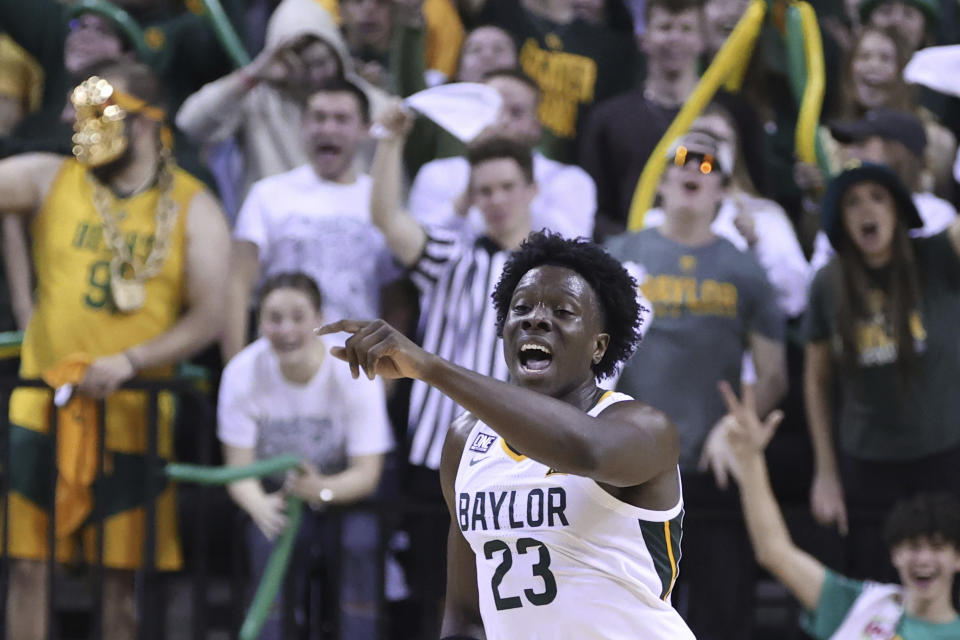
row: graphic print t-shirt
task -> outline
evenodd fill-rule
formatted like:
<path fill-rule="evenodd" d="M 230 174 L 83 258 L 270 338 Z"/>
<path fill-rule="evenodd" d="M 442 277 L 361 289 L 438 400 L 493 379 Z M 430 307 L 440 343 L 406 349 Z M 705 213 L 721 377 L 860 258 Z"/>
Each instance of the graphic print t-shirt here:
<path fill-rule="evenodd" d="M 383 386 L 379 378 L 371 381 L 363 377 L 353 380 L 345 363 L 327 355 L 315 376 L 304 385 L 291 383 L 283 377 L 276 357 L 267 338 L 260 338 L 236 355 L 224 369 L 219 395 L 218 414 L 218 438 L 225 444 L 246 448 L 255 448 L 258 459 L 287 454 L 295 454 L 312 463 L 325 475 L 338 473 L 346 469 L 349 457 L 384 453 L 392 449 L 393 441 L 386 412 Z"/>

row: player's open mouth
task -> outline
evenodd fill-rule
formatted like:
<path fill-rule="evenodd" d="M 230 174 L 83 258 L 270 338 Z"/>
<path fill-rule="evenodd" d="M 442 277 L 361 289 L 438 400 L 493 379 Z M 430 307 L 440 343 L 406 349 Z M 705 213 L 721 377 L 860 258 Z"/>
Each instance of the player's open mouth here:
<path fill-rule="evenodd" d="M 552 362 L 553 356 L 552 352 L 547 346 L 533 343 L 526 343 L 521 346 L 518 355 L 518 361 L 522 369 L 528 372 L 536 373 L 544 371 L 548 368 Z"/>
<path fill-rule="evenodd" d="M 695 193 L 699 190 L 700 186 L 699 181 L 695 180 L 686 180 L 683 184 L 686 191 L 690 193 Z"/>

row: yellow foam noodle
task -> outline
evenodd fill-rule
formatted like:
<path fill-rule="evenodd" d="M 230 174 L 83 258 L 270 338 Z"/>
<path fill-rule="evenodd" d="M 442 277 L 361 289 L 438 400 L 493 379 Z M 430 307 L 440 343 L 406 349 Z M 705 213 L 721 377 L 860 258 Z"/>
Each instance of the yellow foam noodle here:
<path fill-rule="evenodd" d="M 822 107 L 825 88 L 825 68 L 821 35 L 814 10 L 809 3 L 801 1 L 793 5 L 798 12 L 802 26 L 806 72 L 806 80 L 799 111 L 795 136 L 795 143 L 798 160 L 812 164 L 817 162 L 816 139 Z"/>
<path fill-rule="evenodd" d="M 628 221 L 628 229 L 633 231 L 642 228 L 645 214 L 652 204 L 660 178 L 666 164 L 666 154 L 673 140 L 686 131 L 696 118 L 703 110 L 723 83 L 738 73 L 742 76 L 765 17 L 767 4 L 765 0 L 753 0 L 724 44 L 716 55 L 697 85 L 651 154 L 642 172 L 631 202 Z"/>

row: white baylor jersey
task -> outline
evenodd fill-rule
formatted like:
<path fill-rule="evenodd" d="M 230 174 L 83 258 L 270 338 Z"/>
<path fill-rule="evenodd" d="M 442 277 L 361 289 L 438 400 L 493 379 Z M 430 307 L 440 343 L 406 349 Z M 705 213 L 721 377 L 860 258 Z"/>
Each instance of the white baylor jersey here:
<path fill-rule="evenodd" d="M 683 512 L 682 499 L 669 511 L 655 511 L 635 507 L 612 497 L 590 478 L 560 473 L 511 449 L 491 428 L 479 421 L 471 432 L 461 458 L 455 483 L 458 525 L 476 557 L 480 611 L 488 640 L 686 640 L 694 637 L 668 599 L 677 577 Z M 626 395 L 608 391 L 588 414 L 595 416 L 613 403 L 633 399 Z"/>

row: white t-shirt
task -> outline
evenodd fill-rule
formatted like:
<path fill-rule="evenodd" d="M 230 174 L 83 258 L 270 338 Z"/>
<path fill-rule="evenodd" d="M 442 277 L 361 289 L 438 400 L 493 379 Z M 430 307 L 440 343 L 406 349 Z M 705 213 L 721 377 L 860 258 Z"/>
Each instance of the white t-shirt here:
<path fill-rule="evenodd" d="M 325 358 L 313 379 L 302 385 L 290 382 L 282 375 L 277 358 L 267 338 L 260 338 L 238 353 L 224 369 L 219 392 L 218 415 L 218 436 L 221 442 L 235 447 L 255 448 L 258 459 L 285 454 L 295 454 L 317 466 L 323 475 L 344 471 L 350 457 L 386 453 L 393 445 L 382 382 L 378 379 L 371 381 L 364 377 L 354 380 L 346 364 L 330 356 Z"/>
<path fill-rule="evenodd" d="M 257 244 L 262 278 L 281 272 L 303 271 L 315 279 L 323 296 L 323 311 L 326 322 L 344 318 L 369 319 L 379 316 L 379 286 L 399 274 L 381 233 L 371 222 L 370 211 L 371 177 L 361 173 L 352 184 L 342 184 L 321 180 L 309 165 L 261 180 L 254 184 L 239 213 L 234 232 L 235 239 Z"/>
<path fill-rule="evenodd" d="M 530 207 L 532 231 L 545 228 L 571 238 L 592 236 L 596 206 L 596 188 L 592 178 L 580 167 L 561 163 L 548 159 L 539 152 L 533 152 L 534 177 L 539 190 Z M 466 219 L 455 212 L 453 203 L 468 186 L 470 171 L 468 161 L 463 157 L 451 157 L 431 161 L 420 169 L 411 187 L 409 198 L 409 211 L 420 223 L 429 226 L 439 226 L 478 235 L 483 233 L 485 225 L 482 214 L 475 206 L 471 208 Z"/>

